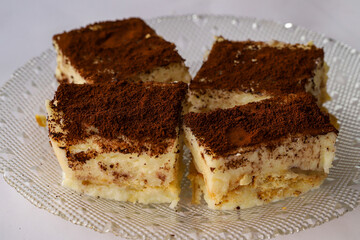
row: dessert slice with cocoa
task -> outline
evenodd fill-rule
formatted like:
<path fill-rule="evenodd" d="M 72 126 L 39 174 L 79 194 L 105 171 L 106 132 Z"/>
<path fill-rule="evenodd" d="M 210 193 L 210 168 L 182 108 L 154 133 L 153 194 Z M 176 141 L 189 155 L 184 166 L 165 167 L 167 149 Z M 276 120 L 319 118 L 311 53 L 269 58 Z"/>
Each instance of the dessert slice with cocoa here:
<path fill-rule="evenodd" d="M 219 109 L 205 113 L 196 113 L 192 112 L 185 115 L 184 122 L 185 143 L 190 148 L 193 159 L 193 167 L 189 177 L 192 183 L 194 201 L 199 203 L 199 197 L 203 194 L 209 208 L 222 210 L 240 208 L 246 208 L 279 200 L 292 196 L 297 196 L 310 190 L 319 187 L 328 174 L 334 158 L 335 150 L 334 146 L 338 131 L 330 122 L 328 114 L 322 112 L 318 106 L 314 97 L 307 93 L 299 93 L 280 96 L 228 109 Z"/>
<path fill-rule="evenodd" d="M 189 111 L 200 112 L 204 112 L 213 110 L 217 108 L 228 108 L 275 97 L 285 94 L 295 94 L 301 92 L 308 92 L 316 97 L 319 105 L 329 99 L 326 90 L 326 84 L 328 68 L 324 60 L 324 53 L 323 49 L 318 48 L 311 44 L 306 45 L 298 44 L 289 44 L 277 41 L 267 42 L 245 41 L 229 41 L 219 36 L 214 44 L 206 60 L 190 84 L 190 96 L 189 100 L 192 106 Z"/>
<path fill-rule="evenodd" d="M 63 171 L 63 186 L 70 188 L 85 194 L 118 200 L 145 203 L 170 203 L 174 207 L 179 200 L 180 186 L 182 174 L 182 158 L 183 140 L 181 128 L 183 106 L 187 90 L 187 83 L 167 83 L 118 81 L 105 84 L 60 84 L 52 101 L 47 101 L 48 122 L 49 134 L 52 146 Z"/>
<path fill-rule="evenodd" d="M 138 18 L 130 18 L 123 20 L 100 22 L 89 25 L 85 27 L 55 35 L 53 38 L 53 44 L 57 52 L 57 59 L 56 78 L 61 82 L 65 82 L 81 84 L 86 83 L 105 83 L 122 80 L 140 81 L 175 82 L 190 82 L 191 78 L 185 65 L 184 60 L 178 53 L 174 44 L 167 41 L 160 36 L 149 26 L 142 20 Z"/>

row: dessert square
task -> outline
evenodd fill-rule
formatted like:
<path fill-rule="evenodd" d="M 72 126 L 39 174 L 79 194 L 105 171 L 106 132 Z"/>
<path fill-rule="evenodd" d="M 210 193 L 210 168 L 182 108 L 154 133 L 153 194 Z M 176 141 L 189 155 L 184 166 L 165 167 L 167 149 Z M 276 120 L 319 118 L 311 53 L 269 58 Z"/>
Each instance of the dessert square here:
<path fill-rule="evenodd" d="M 214 111 L 205 113 L 189 113 L 184 116 L 184 126 L 185 142 L 192 154 L 194 166 L 189 177 L 192 182 L 194 202 L 198 202 L 202 192 L 209 208 L 226 210 L 237 208 L 246 208 L 279 200 L 292 196 L 297 196 L 319 186 L 326 177 L 332 164 L 335 150 L 334 146 L 338 131 L 330 122 L 327 114 L 322 112 L 318 106 L 314 97 L 306 92 L 281 96 L 228 109 L 218 109 Z"/>
<path fill-rule="evenodd" d="M 206 60 L 190 84 L 190 96 L 189 100 L 192 105 L 189 111 L 200 112 L 204 112 L 220 108 L 230 108 L 239 105 L 271 98 L 284 94 L 288 94 L 300 92 L 309 92 L 317 98 L 319 105 L 329 98 L 326 92 L 326 84 L 328 68 L 324 61 L 324 51 L 312 45 L 290 44 L 276 41 L 270 42 L 240 41 L 229 41 L 219 36 L 214 44 Z"/>
<path fill-rule="evenodd" d="M 57 59 L 56 78 L 61 82 L 67 82 L 80 84 L 87 83 L 101 83 L 113 81 L 130 79 L 134 81 L 146 81 L 173 82 L 177 81 L 190 82 L 190 76 L 182 58 L 175 49 L 175 45 L 165 40 L 160 36 L 142 20 L 138 18 L 131 18 L 123 20 L 100 22 L 92 24 L 82 28 L 58 34 L 53 37 L 53 44 L 57 53 Z"/>
<path fill-rule="evenodd" d="M 180 187 L 183 138 L 180 130 L 182 118 L 182 107 L 187 90 L 187 83 L 177 83 L 133 82 L 124 81 L 105 84 L 60 84 L 53 100 L 45 102 L 48 115 L 48 125 L 51 144 L 63 171 L 63 186 L 67 187 L 88 195 L 123 201 L 146 203 L 160 203 L 167 202 L 174 206 L 179 200 Z"/>

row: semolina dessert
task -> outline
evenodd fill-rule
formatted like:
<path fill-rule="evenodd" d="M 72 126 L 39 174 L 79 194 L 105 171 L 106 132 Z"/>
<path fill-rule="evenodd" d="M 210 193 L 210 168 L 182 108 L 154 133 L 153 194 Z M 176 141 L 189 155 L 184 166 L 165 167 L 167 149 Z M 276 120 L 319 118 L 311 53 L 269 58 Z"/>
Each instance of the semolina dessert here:
<path fill-rule="evenodd" d="M 52 101 L 47 101 L 48 122 L 49 134 L 52 146 L 63 171 L 63 186 L 67 187 L 88 195 L 123 201 L 146 203 L 170 203 L 174 207 L 179 200 L 180 187 L 183 138 L 181 133 L 182 107 L 187 90 L 187 83 L 168 83 L 116 81 L 105 84 L 60 84 Z"/>
<path fill-rule="evenodd" d="M 283 199 L 287 197 L 296 196 L 318 187 L 326 177 L 332 164 L 335 150 L 334 146 L 338 131 L 330 122 L 328 114 L 322 112 L 318 106 L 314 97 L 306 92 L 281 96 L 228 109 L 218 109 L 212 112 L 200 113 L 191 112 L 184 116 L 184 128 L 185 142 L 192 154 L 193 160 L 193 168 L 189 176 L 192 182 L 193 194 L 193 201 L 198 203 L 202 192 L 209 208 L 225 210 L 240 208 L 246 208 Z"/>
<path fill-rule="evenodd" d="M 172 82 L 190 82 L 190 76 L 182 58 L 175 49 L 175 45 L 165 40 L 160 36 L 142 20 L 138 18 L 131 18 L 123 20 L 111 21 L 94 23 L 82 28 L 58 34 L 53 37 L 53 44 L 57 53 L 57 62 L 56 77 L 59 82 L 65 82 L 81 84 L 86 83 L 103 83 L 120 80 Z"/>
<path fill-rule="evenodd" d="M 190 95 L 189 100 L 192 106 L 189 111 L 198 112 L 204 112 L 213 110 L 219 108 L 230 108 L 236 106 L 271 98 L 284 94 L 288 94 L 302 92 L 308 92 L 316 97 L 319 105 L 329 98 L 326 92 L 326 84 L 328 67 L 324 61 L 324 53 L 323 49 L 316 48 L 314 45 L 288 44 L 276 41 L 268 42 L 245 41 L 239 42 L 226 40 L 220 36 L 212 47 L 208 57 L 190 84 Z"/>

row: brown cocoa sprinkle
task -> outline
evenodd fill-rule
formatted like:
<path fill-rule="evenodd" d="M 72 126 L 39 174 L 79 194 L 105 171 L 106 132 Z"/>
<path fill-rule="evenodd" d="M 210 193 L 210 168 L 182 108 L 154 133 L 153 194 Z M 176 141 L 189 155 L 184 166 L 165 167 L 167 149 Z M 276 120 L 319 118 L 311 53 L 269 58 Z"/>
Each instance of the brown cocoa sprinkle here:
<path fill-rule="evenodd" d="M 106 171 L 107 171 L 107 168 L 105 164 L 101 162 L 98 162 L 98 166 L 99 166 L 101 170 Z"/>
<path fill-rule="evenodd" d="M 331 125 L 328 114 L 322 112 L 316 103 L 316 99 L 312 95 L 305 93 L 300 93 L 282 96 L 229 109 L 219 109 L 212 112 L 204 113 L 190 113 L 184 116 L 184 122 L 185 126 L 189 127 L 201 145 L 205 146 L 205 149 L 218 156 L 226 156 L 233 153 L 240 147 L 254 146 L 258 144 L 275 144 L 275 141 L 284 137 L 293 136 L 298 134 L 315 136 L 338 131 Z"/>
<path fill-rule="evenodd" d="M 166 175 L 163 174 L 159 172 L 157 172 L 157 177 L 162 181 L 160 182 L 164 183 L 166 179 Z"/>
<path fill-rule="evenodd" d="M 66 134 L 58 136 L 50 132 L 51 137 L 58 141 L 65 141 L 67 146 L 76 144 L 93 135 L 95 131 L 88 131 L 90 126 L 96 128 L 96 135 L 103 138 L 102 142 L 105 146 L 108 141 L 112 150 L 127 153 L 134 152 L 138 153 L 147 152 L 152 155 L 157 155 L 166 152 L 168 147 L 172 145 L 178 134 L 177 128 L 181 127 L 181 121 L 182 103 L 185 97 L 187 89 L 187 85 L 181 82 L 168 84 L 150 82 L 144 83 L 140 82 L 136 83 L 123 81 L 106 84 L 79 85 L 77 84 L 61 84 L 56 91 L 54 99 L 50 104 L 54 111 L 55 122 L 61 126 Z M 104 147 L 106 151 L 111 150 Z"/>
<path fill-rule="evenodd" d="M 175 49 L 175 45 L 165 40 L 156 34 L 154 30 L 147 25 L 144 21 L 138 18 L 131 18 L 123 20 L 100 22 L 92 24 L 82 28 L 55 35 L 52 39 L 58 46 L 63 55 L 69 60 L 71 64 L 79 73 L 84 78 L 90 83 L 105 82 L 117 79 L 129 79 L 134 77 L 140 73 L 149 73 L 153 68 L 166 66 L 172 63 L 179 63 L 184 61 Z M 152 36 L 147 38 L 148 33 Z"/>
<path fill-rule="evenodd" d="M 124 173 L 114 172 L 112 174 L 115 180 L 125 180 L 129 178 L 129 175 Z"/>
<path fill-rule="evenodd" d="M 248 160 L 245 158 L 236 158 L 236 159 L 229 161 L 228 160 L 225 164 L 225 167 L 228 169 L 234 169 L 244 166 L 248 163 Z"/>
<path fill-rule="evenodd" d="M 230 91 L 235 89 L 246 92 L 250 92 L 260 94 L 273 94 L 271 95 L 295 93 L 300 91 L 304 91 L 305 84 L 314 77 L 314 71 L 319 63 L 323 65 L 324 51 L 314 46 L 307 46 L 308 50 L 296 45 L 285 45 L 288 47 L 280 48 L 272 47 L 263 42 L 258 42 L 250 41 L 238 42 L 225 40 L 214 44 L 206 62 L 204 62 L 201 68 L 189 86 L 191 90 L 209 89 L 225 89 Z"/>
<path fill-rule="evenodd" d="M 94 151 L 89 151 L 85 152 L 84 151 L 74 154 L 74 160 L 81 162 L 86 162 L 88 160 L 97 156 L 97 153 Z"/>
<path fill-rule="evenodd" d="M 72 168 L 73 170 L 81 168 L 84 163 L 89 160 L 96 157 L 97 156 L 97 152 L 91 150 L 89 151 L 83 151 L 73 154 L 69 149 L 69 147 L 65 147 L 61 149 L 64 149 L 66 152 L 66 156 L 68 160 L 68 164 L 69 168 Z M 52 137 L 54 138 L 53 135 Z"/>

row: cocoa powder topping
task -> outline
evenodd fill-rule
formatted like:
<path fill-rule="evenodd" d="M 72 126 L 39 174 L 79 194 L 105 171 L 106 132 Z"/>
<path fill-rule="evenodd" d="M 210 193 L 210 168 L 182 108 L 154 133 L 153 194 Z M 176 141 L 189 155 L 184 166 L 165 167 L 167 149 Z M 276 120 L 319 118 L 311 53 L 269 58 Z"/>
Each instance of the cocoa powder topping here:
<path fill-rule="evenodd" d="M 186 83 L 176 83 L 170 84 L 147 82 L 149 83 L 138 83 L 122 81 L 105 84 L 78 85 L 76 84 L 61 84 L 56 91 L 55 96 L 50 105 L 55 113 L 55 122 L 62 127 L 64 134 L 59 135 L 50 133 L 51 137 L 58 141 L 64 141 L 67 146 L 79 143 L 92 136 L 97 141 L 100 147 L 104 152 L 115 151 L 119 151 L 125 153 L 136 153 L 147 152 L 152 155 L 157 155 L 167 152 L 167 148 L 172 145 L 179 133 L 178 131 L 181 125 L 182 102 L 184 101 L 187 89 Z"/>
<path fill-rule="evenodd" d="M 116 79 L 127 79 L 134 78 L 141 73 L 147 73 L 157 67 L 167 66 L 171 63 L 179 63 L 184 61 L 175 49 L 175 45 L 165 40 L 161 37 L 141 19 L 137 18 L 130 18 L 124 20 L 100 22 L 92 24 L 82 28 L 53 36 L 53 41 L 58 45 L 59 49 L 84 79 L 90 83 L 105 82 Z"/>
<path fill-rule="evenodd" d="M 229 154 L 233 154 L 239 147 L 244 147 L 255 146 L 259 144 L 272 144 L 286 137 L 299 135 L 309 135 L 313 136 L 326 134 L 330 132 L 338 133 L 334 126 L 332 126 L 329 120 L 329 116 L 321 111 L 317 105 L 316 100 L 312 95 L 305 93 L 292 94 L 261 101 L 229 109 L 219 109 L 212 112 L 204 113 L 190 113 L 184 116 L 184 122 L 185 126 L 189 127 L 201 145 L 214 154 L 218 156 L 225 156 Z"/>
<path fill-rule="evenodd" d="M 314 46 L 306 46 L 306 49 L 299 45 L 294 45 L 286 44 L 281 47 L 275 47 L 263 42 L 258 42 L 250 41 L 238 42 L 225 40 L 220 42 L 218 41 L 214 44 L 206 62 L 204 62 L 201 68 L 189 86 L 191 90 L 202 89 L 216 89 L 237 90 L 261 94 L 265 93 L 273 95 L 295 93 L 299 91 L 304 91 L 304 85 L 314 77 L 314 71 L 319 64 L 323 64 L 324 53 L 322 49 L 317 48 Z"/>

